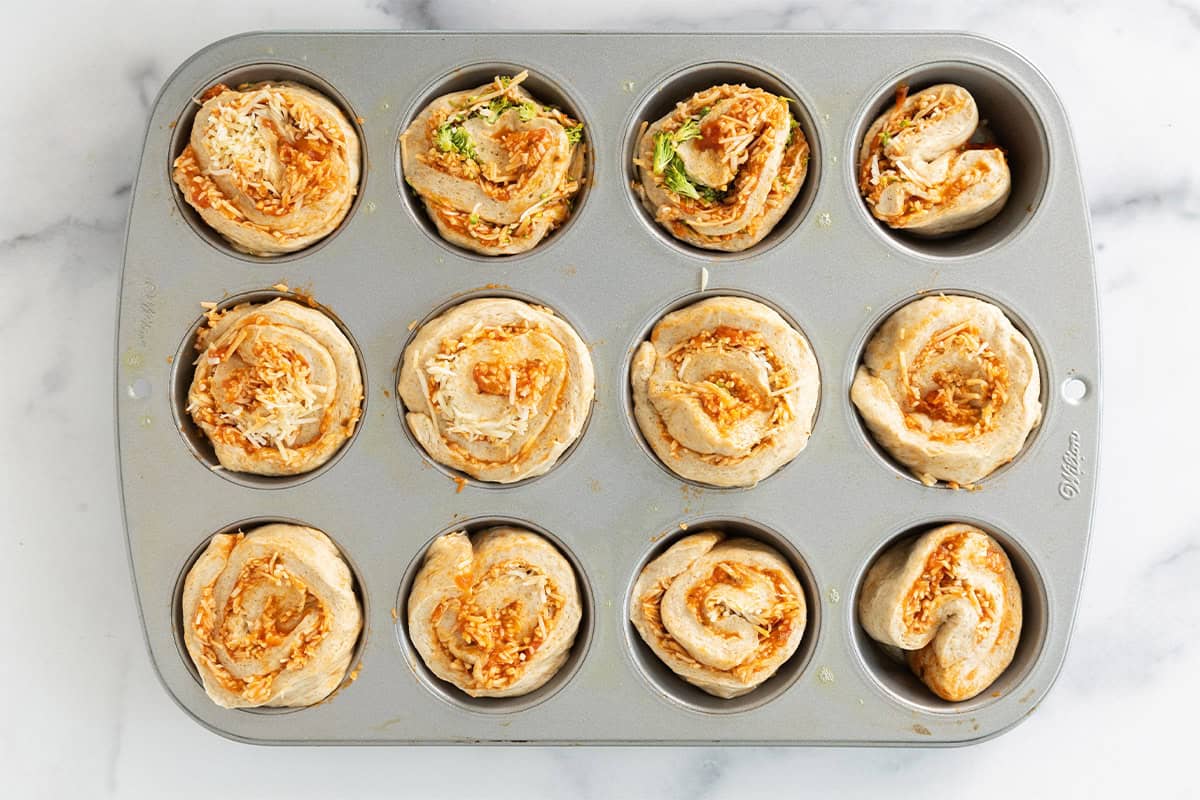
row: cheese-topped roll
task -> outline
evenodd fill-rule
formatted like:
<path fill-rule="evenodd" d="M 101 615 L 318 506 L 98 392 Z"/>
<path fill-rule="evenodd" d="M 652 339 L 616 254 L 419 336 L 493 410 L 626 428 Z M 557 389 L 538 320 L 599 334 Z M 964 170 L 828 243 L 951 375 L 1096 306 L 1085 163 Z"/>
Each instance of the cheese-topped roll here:
<path fill-rule="evenodd" d="M 908 96 L 905 88 L 898 92 L 895 105 L 873 122 L 861 145 L 859 156 L 859 188 L 873 215 L 890 226 L 924 236 L 940 236 L 974 228 L 995 217 L 1002 210 L 1011 190 L 1011 175 L 1003 149 L 975 141 L 980 118 L 973 96 L 961 86 L 943 83 Z"/>
<path fill-rule="evenodd" d="M 1041 417 L 1039 366 L 1031 345 L 997 306 L 971 297 L 938 295 L 915 300 L 892 314 L 870 339 L 851 388 L 851 398 L 876 441 L 927 485 L 942 480 L 957 486 L 973 484 L 1016 456 Z"/>
<path fill-rule="evenodd" d="M 583 182 L 588 152 L 582 123 L 527 92 L 524 84 L 529 72 L 523 71 L 515 76 L 498 76 L 488 84 L 438 97 L 422 110 L 400 137 L 402 165 L 405 182 L 419 195 L 441 236 L 451 243 L 485 255 L 510 255 L 530 250 L 568 219 Z"/>
<path fill-rule="evenodd" d="M 196 348 L 199 352 L 189 393 L 187 411 L 212 444 L 221 468 L 263 475 L 294 475 L 312 470 L 327 462 L 352 434 L 362 414 L 363 385 L 357 357 L 350 342 L 332 320 L 317 310 L 280 297 L 265 304 L 245 303 L 224 311 L 209 311 L 207 323 L 198 330 Z"/>
<path fill-rule="evenodd" d="M 219 84 L 203 93 L 188 143 L 174 163 L 173 178 L 185 198 L 206 223 L 240 251 L 261 256 L 272 256 L 303 249 L 331 233 L 344 219 L 358 190 L 361 158 L 358 135 L 336 104 L 310 88 L 290 82 L 264 82 L 232 88 Z"/>
<path fill-rule="evenodd" d="M 806 177 L 809 157 L 809 145 L 789 107 L 789 100 L 757 88 L 729 84 L 710 87 L 678 102 L 673 112 L 646 126 L 641 134 L 634 163 L 639 173 L 635 188 L 648 212 L 674 237 L 699 248 L 731 252 L 745 250 L 763 239 L 779 222 L 795 200 Z"/>
<path fill-rule="evenodd" d="M 406 409 L 405 419 L 417 441 L 434 460 L 483 481 L 510 483 L 547 472 L 582 432 L 596 392 L 589 350 L 571 326 L 545 307 L 506 298 L 483 298 L 463 302 L 423 326 L 403 353 L 398 390 Z"/>
<path fill-rule="evenodd" d="M 679 476 L 716 486 L 752 486 L 791 460 L 806 446 L 813 424 L 820 383 L 817 361 L 806 339 L 774 310 L 751 299 L 724 296 L 709 298 L 664 316 L 654 327 L 649 340 L 639 345 L 632 362 L 631 375 L 635 417 L 641 432 L 661 461 Z"/>
<path fill-rule="evenodd" d="M 726 539 L 722 533 L 711 531 L 692 534 L 678 541 L 645 567 L 634 586 L 629 618 L 650 649 L 676 674 L 711 695 L 729 699 L 752 691 L 771 676 L 796 652 L 808 621 L 804 591 L 788 561 L 773 548 L 749 538 Z"/>
<path fill-rule="evenodd" d="M 457 532 L 441 536 L 431 544 L 408 598 L 409 634 L 423 661 L 437 677 L 452 683 L 472 697 L 509 697 L 527 694 L 548 682 L 566 663 L 582 617 L 582 606 L 574 571 L 569 561 L 545 538 L 524 529 L 502 526 L 472 534 Z"/>
<path fill-rule="evenodd" d="M 345 678 L 362 625 L 362 615 L 349 568 L 327 536 L 316 529 L 290 524 L 268 524 L 246 533 L 216 535 L 187 575 L 182 596 L 183 631 L 186 648 L 200 675 L 208 696 L 218 705 L 229 708 L 265 706 L 308 706 L 324 700 Z"/>
<path fill-rule="evenodd" d="M 948 701 L 964 701 L 984 691 L 1007 669 L 1015 654 L 1022 627 L 1022 593 L 1007 554 L 994 539 L 972 525 L 949 524 L 930 531 L 917 538 L 891 547 L 870 567 L 864 582 L 858 606 L 859 621 L 874 640 L 906 651 L 909 667 L 935 694 Z"/>

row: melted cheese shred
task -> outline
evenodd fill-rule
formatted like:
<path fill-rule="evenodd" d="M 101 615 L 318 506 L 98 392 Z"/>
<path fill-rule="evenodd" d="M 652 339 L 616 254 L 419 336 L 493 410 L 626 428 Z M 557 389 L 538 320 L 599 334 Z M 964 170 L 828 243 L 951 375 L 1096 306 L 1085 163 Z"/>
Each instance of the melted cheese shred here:
<path fill-rule="evenodd" d="M 776 432 L 794 419 L 789 397 L 795 379 L 789 367 L 782 363 L 760 334 L 755 331 L 720 325 L 716 329 L 701 331 L 673 349 L 667 357 L 674 367 L 676 379 L 663 381 L 651 389 L 651 398 L 655 398 L 655 388 L 670 396 L 687 399 L 708 417 L 723 438 L 729 437 L 735 425 L 754 416 L 761 420 L 760 427 L 753 435 L 749 448 L 735 454 L 712 452 L 696 452 L 696 457 L 714 465 L 734 463 L 754 455 L 757 449 L 770 445 Z M 689 366 L 706 356 L 732 366 L 739 361 L 748 362 L 750 372 L 766 371 L 767 387 L 758 386 L 736 369 L 704 370 L 693 377 Z M 675 449 L 683 446 L 672 436 L 672 444 Z M 669 429 L 664 435 L 670 437 Z"/>
<path fill-rule="evenodd" d="M 429 623 L 438 631 L 438 641 L 453 670 L 461 675 L 460 684 L 466 690 L 503 690 L 514 684 L 545 641 L 548 634 L 558 623 L 565 602 L 559 590 L 538 567 L 518 559 L 490 566 L 487 572 L 476 579 L 471 573 L 463 573 L 462 580 L 467 589 L 458 597 L 444 601 L 433 612 Z M 523 597 L 498 604 L 481 604 L 478 597 L 501 578 L 520 587 Z M 532 598 L 532 611 L 525 598 Z"/>
<path fill-rule="evenodd" d="M 254 358 L 222 387 L 233 404 L 229 411 L 220 411 L 219 420 L 234 427 L 250 445 L 259 448 L 270 446 L 276 448 L 285 463 L 298 457 L 295 446 L 303 426 L 319 423 L 323 410 L 320 399 L 331 393 L 331 387 L 311 384 L 311 371 L 304 357 L 297 352 L 268 343 L 257 343 L 251 349 Z"/>
<path fill-rule="evenodd" d="M 1002 357 L 990 348 L 976 327 L 965 321 L 936 332 L 910 362 L 906 362 L 900 373 L 904 389 L 904 417 L 906 425 L 919 431 L 928 428 L 928 419 L 948 423 L 944 428 L 930 431 L 929 436 L 933 441 L 957 441 L 975 438 L 994 430 L 1000 413 L 1008 399 L 1010 379 L 1009 370 Z M 899 349 L 896 358 L 903 359 L 905 354 Z"/>

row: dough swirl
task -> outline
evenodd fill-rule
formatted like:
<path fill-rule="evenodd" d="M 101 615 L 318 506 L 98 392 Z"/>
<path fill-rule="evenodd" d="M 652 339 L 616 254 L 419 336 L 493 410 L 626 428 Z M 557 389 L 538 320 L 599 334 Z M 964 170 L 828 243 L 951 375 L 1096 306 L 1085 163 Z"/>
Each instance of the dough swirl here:
<path fill-rule="evenodd" d="M 1011 663 L 1019 641 L 1022 623 L 1022 593 L 1007 555 L 997 542 L 982 531 L 966 524 L 951 524 L 934 529 L 909 542 L 903 542 L 888 549 L 869 569 L 860 596 L 858 614 L 865 631 L 878 642 L 905 650 L 909 667 L 938 696 L 951 702 L 969 699 L 989 688 Z"/>
<path fill-rule="evenodd" d="M 808 621 L 804 591 L 786 559 L 769 546 L 748 538 L 725 539 L 722 533 L 709 531 L 688 535 L 647 565 L 635 583 L 629 618 L 650 649 L 676 674 L 711 695 L 729 699 L 752 691 L 771 676 L 796 652 Z"/>
<path fill-rule="evenodd" d="M 588 349 L 573 328 L 547 308 L 508 298 L 482 298 L 461 303 L 423 326 L 404 352 L 398 388 L 405 407 L 405 419 L 417 441 L 434 460 L 483 481 L 508 483 L 545 473 L 582 432 L 595 394 L 594 372 Z"/>
<path fill-rule="evenodd" d="M 998 307 L 973 297 L 937 295 L 916 300 L 893 313 L 870 339 L 851 388 L 851 398 L 876 441 L 928 485 L 941 479 L 959 487 L 980 480 L 1017 455 L 1041 416 L 1039 367 L 1031 345 Z"/>
<path fill-rule="evenodd" d="M 749 86 L 724 84 L 705 89 L 678 103 L 672 112 L 646 127 L 641 134 L 634 163 L 640 176 L 633 186 L 652 217 L 676 238 L 699 248 L 731 252 L 745 250 L 760 241 L 775 227 L 796 198 L 807 174 L 809 144 L 789 108 L 789 100 Z"/>
<path fill-rule="evenodd" d="M 511 697 L 527 694 L 548 682 L 567 661 L 582 617 L 582 607 L 574 571 L 569 561 L 545 538 L 524 529 L 503 526 L 469 535 L 462 531 L 444 535 L 432 542 L 408 598 L 408 632 L 421 658 L 433 673 L 473 697 Z"/>
<path fill-rule="evenodd" d="M 267 524 L 248 533 L 217 534 L 186 576 L 182 599 L 183 633 L 187 650 L 199 672 L 206 691 L 215 703 L 226 708 L 269 706 L 308 706 L 327 698 L 344 680 L 362 625 L 362 615 L 349 569 L 326 534 L 311 528 L 287 524 Z"/>
<path fill-rule="evenodd" d="M 529 75 L 526 70 L 513 77 L 498 76 L 489 84 L 439 97 L 423 109 L 399 138 L 404 179 L 420 197 L 443 239 L 483 255 L 511 255 L 532 249 L 571 215 L 574 199 L 582 186 L 588 152 L 581 123 L 529 94 L 522 84 Z"/>
<path fill-rule="evenodd" d="M 806 340 L 775 311 L 758 302 L 739 297 L 711 297 L 664 316 L 636 351 L 630 368 L 635 418 L 643 435 L 661 461 L 681 477 L 717 486 L 752 486 L 794 458 L 807 445 L 821 385 L 816 360 Z"/>
<path fill-rule="evenodd" d="M 206 223 L 240 251 L 261 256 L 272 256 L 303 249 L 331 233 L 344 219 L 358 190 L 361 158 L 358 135 L 336 104 L 309 88 L 290 82 L 264 82 L 232 88 L 218 84 L 205 92 L 186 147 L 174 162 L 173 179 L 185 198 Z"/>
<path fill-rule="evenodd" d="M 978 143 L 979 114 L 973 96 L 961 86 L 943 83 L 909 96 L 903 88 L 898 94 L 895 106 L 873 122 L 862 143 L 859 155 L 859 188 L 873 215 L 890 226 L 925 236 L 939 236 L 975 228 L 997 215 L 1003 208 L 1012 186 L 1010 173 L 1003 149 Z"/>
<path fill-rule="evenodd" d="M 245 303 L 228 310 L 209 312 L 208 321 L 197 333 L 196 349 L 200 351 L 188 397 L 187 411 L 209 439 L 222 468 L 265 475 L 292 475 L 310 471 L 325 463 L 352 434 L 362 413 L 363 387 L 358 361 L 349 340 L 324 313 L 281 297 L 264 304 Z"/>

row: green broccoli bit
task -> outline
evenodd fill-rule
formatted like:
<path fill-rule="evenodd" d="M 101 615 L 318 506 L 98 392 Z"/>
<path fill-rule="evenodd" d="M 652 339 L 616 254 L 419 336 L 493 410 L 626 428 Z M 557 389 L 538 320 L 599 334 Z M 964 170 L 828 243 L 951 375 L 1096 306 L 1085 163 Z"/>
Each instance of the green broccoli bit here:
<path fill-rule="evenodd" d="M 582 141 L 584 131 L 584 127 L 582 123 L 578 124 L 578 125 L 566 128 L 566 132 L 569 144 L 574 145 Z"/>
<path fill-rule="evenodd" d="M 724 191 L 695 182 L 687 175 L 685 166 L 682 160 L 678 155 L 674 155 L 666 167 L 664 173 L 664 185 L 670 190 L 680 195 L 712 204 L 722 201 L 726 195 Z"/>
<path fill-rule="evenodd" d="M 723 200 L 725 196 L 725 192 L 719 190 L 714 188 L 703 185 L 696 186 L 700 199 L 711 204 L 717 203 Z"/>
<path fill-rule="evenodd" d="M 457 151 L 466 158 L 477 160 L 478 157 L 468 132 L 461 126 L 447 123 L 438 127 L 435 136 L 435 141 L 439 149 L 444 152 Z"/>
<path fill-rule="evenodd" d="M 700 194 L 688 178 L 682 160 L 674 156 L 667 165 L 664 172 L 664 183 L 668 189 L 678 194 L 694 199 L 700 199 Z"/>
<path fill-rule="evenodd" d="M 672 135 L 673 142 L 677 145 L 690 140 L 701 137 L 698 120 L 694 119 L 690 119 L 679 127 Z"/>
<path fill-rule="evenodd" d="M 655 146 L 653 165 L 653 172 L 657 175 L 661 175 L 670 163 L 675 154 L 675 146 L 669 133 L 661 132 L 655 134 L 654 142 Z"/>
<path fill-rule="evenodd" d="M 660 132 L 655 134 L 655 150 L 653 166 L 654 174 L 661 175 L 674 158 L 677 145 L 700 136 L 699 124 L 696 119 L 689 119 L 672 133 Z"/>
<path fill-rule="evenodd" d="M 511 108 L 516 107 L 516 104 L 506 97 L 499 97 L 492 100 L 488 105 L 486 114 L 481 110 L 480 114 L 489 122 L 494 124 L 504 112 Z"/>

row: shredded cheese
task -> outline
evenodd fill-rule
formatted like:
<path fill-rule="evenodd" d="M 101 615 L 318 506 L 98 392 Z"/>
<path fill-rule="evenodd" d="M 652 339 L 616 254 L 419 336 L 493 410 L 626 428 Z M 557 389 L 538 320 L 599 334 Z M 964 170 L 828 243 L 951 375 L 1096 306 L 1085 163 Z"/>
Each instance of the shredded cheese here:
<path fill-rule="evenodd" d="M 248 443 L 258 448 L 273 447 L 286 462 L 292 460 L 302 427 L 321 422 L 330 389 L 312 382 L 310 366 L 300 354 L 270 342 L 256 341 L 250 347 L 249 360 L 243 360 L 240 346 L 247 333 L 242 328 L 230 343 L 216 342 L 209 349 L 208 363 L 215 367 L 237 354 L 239 365 L 228 374 L 224 383 L 217 388 L 222 410 L 215 415 L 219 421 L 234 428 Z"/>

